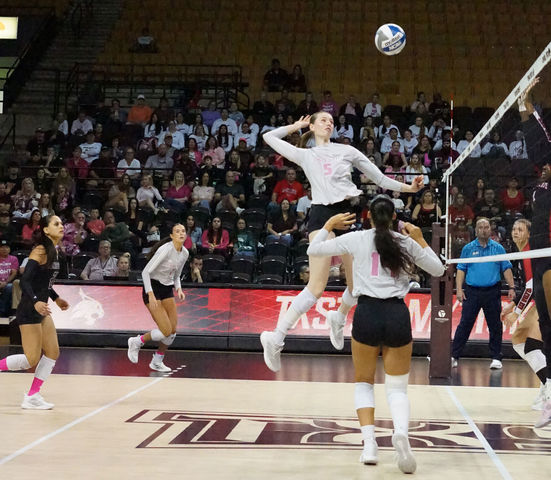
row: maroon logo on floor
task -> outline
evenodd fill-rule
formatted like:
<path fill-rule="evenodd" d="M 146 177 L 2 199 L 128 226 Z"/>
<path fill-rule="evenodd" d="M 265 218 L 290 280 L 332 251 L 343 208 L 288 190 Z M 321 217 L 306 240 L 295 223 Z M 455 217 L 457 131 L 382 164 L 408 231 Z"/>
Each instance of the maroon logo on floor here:
<path fill-rule="evenodd" d="M 140 443 L 136 448 L 262 448 L 361 449 L 361 436 L 356 417 L 323 417 L 315 418 L 300 416 L 232 414 L 157 410 L 144 410 L 126 421 L 129 423 L 149 423 L 157 426 L 156 431 Z M 459 421 L 448 421 L 429 420 L 410 422 L 410 441 L 413 448 L 422 451 L 459 451 L 483 452 L 483 447 L 467 423 Z M 486 422 L 477 422 L 478 427 L 496 452 L 509 453 L 528 453 L 547 454 L 551 452 L 551 439 L 548 432 L 535 430 L 531 424 L 506 424 Z M 381 448 L 391 448 L 392 420 L 377 420 L 376 425 L 377 442 Z"/>

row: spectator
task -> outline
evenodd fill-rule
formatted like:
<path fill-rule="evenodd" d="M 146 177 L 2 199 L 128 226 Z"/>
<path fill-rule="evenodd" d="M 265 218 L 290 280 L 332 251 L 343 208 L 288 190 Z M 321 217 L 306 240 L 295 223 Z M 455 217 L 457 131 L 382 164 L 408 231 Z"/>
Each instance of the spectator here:
<path fill-rule="evenodd" d="M 136 197 L 136 193 L 131 183 L 131 179 L 128 174 L 124 174 L 119 180 L 118 183 L 113 184 L 109 190 L 108 195 L 108 199 L 104 207 L 107 209 L 114 209 L 118 211 L 126 213 L 128 210 L 128 203 L 130 199 Z"/>
<path fill-rule="evenodd" d="M 256 146 L 257 137 L 250 131 L 249 123 L 245 122 L 241 125 L 240 131 L 234 139 L 234 145 L 238 146 L 240 141 L 243 140 L 245 141 L 246 147 L 249 150 L 253 150 Z"/>
<path fill-rule="evenodd" d="M 390 178 L 395 179 L 396 174 L 402 174 L 406 173 L 407 162 L 404 154 L 400 150 L 400 144 L 397 140 L 393 142 L 391 150 L 384 155 L 383 159 L 383 163 L 386 167 L 385 170 L 385 174 Z"/>
<path fill-rule="evenodd" d="M 169 103 L 167 98 L 163 96 L 159 100 L 159 106 L 155 109 L 154 113 L 156 113 L 160 123 L 166 127 L 170 122 L 174 120 L 174 109 L 170 108 Z"/>
<path fill-rule="evenodd" d="M 10 244 L 3 238 L 0 242 L 0 317 L 6 317 L 11 314 L 12 306 L 12 297 L 13 281 L 17 275 L 19 266 L 18 259 L 10 254 Z"/>
<path fill-rule="evenodd" d="M 73 204 L 73 199 L 71 193 L 67 189 L 66 185 L 61 183 L 57 185 L 57 189 L 52 197 L 52 205 L 55 213 L 62 218 L 62 220 L 67 219 L 70 214 Z"/>
<path fill-rule="evenodd" d="M 528 203 L 524 196 L 522 192 L 518 187 L 519 183 L 517 177 L 511 177 L 508 182 L 506 188 L 501 192 L 500 199 L 501 204 L 504 210 L 512 214 L 523 213 L 524 210 Z"/>
<path fill-rule="evenodd" d="M 197 226 L 195 219 L 192 214 L 186 217 L 186 227 L 187 237 L 186 241 L 187 243 L 189 238 L 189 245 L 185 247 L 190 251 L 195 252 L 197 251 L 197 247 L 202 245 L 201 244 L 202 231 L 201 227 Z"/>
<path fill-rule="evenodd" d="M 445 118 L 449 113 L 449 104 L 443 100 L 441 93 L 436 92 L 433 96 L 433 102 L 429 106 L 429 112 L 433 115 L 441 115 Z M 418 109 L 419 111 L 419 106 Z"/>
<path fill-rule="evenodd" d="M 40 168 L 44 168 L 45 163 L 40 155 L 36 154 L 31 156 L 23 167 L 22 170 L 22 175 L 26 177 L 33 177 L 36 175 L 36 171 Z"/>
<path fill-rule="evenodd" d="M 308 216 L 311 206 L 312 202 L 312 194 L 310 185 L 303 186 L 304 194 L 298 201 L 296 210 L 298 219 L 304 222 Z"/>
<path fill-rule="evenodd" d="M 323 93 L 323 100 L 320 105 L 320 111 L 323 111 L 335 117 L 337 116 L 339 108 L 337 104 L 334 100 L 332 96 L 332 92 L 326 89 Z"/>
<path fill-rule="evenodd" d="M 301 283 L 301 284 L 306 285 L 309 283 L 310 275 L 310 270 L 308 265 L 303 265 L 300 267 L 299 274 L 299 279 Z"/>
<path fill-rule="evenodd" d="M 415 121 L 415 123 L 409 127 L 409 129 L 412 133 L 413 137 L 419 141 L 421 137 L 427 135 L 428 131 L 427 127 L 425 126 L 423 117 L 421 116 L 416 116 Z"/>
<path fill-rule="evenodd" d="M 73 216 L 73 222 L 65 225 L 64 228 L 64 235 L 61 244 L 65 254 L 72 257 L 80 253 L 80 249 L 88 234 L 85 228 L 86 215 L 81 211 L 76 211 Z"/>
<path fill-rule="evenodd" d="M 431 147 L 430 140 L 428 136 L 424 136 L 419 139 L 419 144 L 414 148 L 413 153 L 418 154 L 422 164 L 428 169 L 430 169 L 434 163 L 434 152 Z"/>
<path fill-rule="evenodd" d="M 11 197 L 6 192 L 6 184 L 4 181 L 0 181 L 0 212 L 9 212 L 11 207 Z"/>
<path fill-rule="evenodd" d="M 382 124 L 379 128 L 378 133 L 379 137 L 378 138 L 382 141 L 385 137 L 389 137 L 392 129 L 395 129 L 399 138 L 399 130 L 397 126 L 392 123 L 392 120 L 389 115 L 384 115 Z"/>
<path fill-rule="evenodd" d="M 230 106 L 229 117 L 235 121 L 238 130 L 240 125 L 245 121 L 244 116 L 242 112 L 240 111 L 236 102 L 231 102 Z"/>
<path fill-rule="evenodd" d="M 404 137 L 403 142 L 404 152 L 408 160 L 411 156 L 415 147 L 418 145 L 418 139 L 414 138 L 410 129 L 406 129 L 404 132 Z"/>
<path fill-rule="evenodd" d="M 163 199 L 159 191 L 153 184 L 153 177 L 148 174 L 142 176 L 141 185 L 136 194 L 136 198 L 140 207 L 153 210 L 153 211 L 156 216 L 158 212 L 164 205 Z"/>
<path fill-rule="evenodd" d="M 282 89 L 280 98 L 276 100 L 275 105 L 276 114 L 282 114 L 286 116 L 291 114 L 297 109 L 294 103 L 289 97 L 289 91 L 286 89 Z"/>
<path fill-rule="evenodd" d="M 421 164 L 418 153 L 413 153 L 411 157 L 409 165 L 408 164 L 405 171 L 406 173 L 406 183 L 412 183 L 415 178 L 420 175 L 423 175 L 424 179 L 424 185 L 428 185 L 429 181 L 429 177 L 427 168 Z"/>
<path fill-rule="evenodd" d="M 229 153 L 232 149 L 234 144 L 233 143 L 233 136 L 229 132 L 227 126 L 223 124 L 219 128 L 216 137 L 218 145 L 224 150 L 225 154 Z M 218 165 L 223 165 L 224 161 L 223 163 Z M 213 160 L 214 162 L 214 157 Z"/>
<path fill-rule="evenodd" d="M 403 140 L 399 138 L 399 132 L 396 127 L 392 127 L 389 132 L 389 136 L 384 136 L 382 140 L 380 150 L 381 154 L 385 154 L 389 152 L 392 148 L 395 142 L 397 142 L 399 146 L 398 150 L 402 153 L 404 152 L 404 147 Z M 384 157 L 383 160 L 384 163 Z"/>
<path fill-rule="evenodd" d="M 224 149 L 219 146 L 216 137 L 212 136 L 208 138 L 206 146 L 204 153 L 205 156 L 210 156 L 212 159 L 212 163 L 214 166 L 223 165 L 225 161 L 225 153 Z"/>
<path fill-rule="evenodd" d="M 216 101 L 210 101 L 207 109 L 203 111 L 201 115 L 204 123 L 209 129 L 212 133 L 212 128 L 215 121 L 221 118 L 221 113 L 216 108 Z"/>
<path fill-rule="evenodd" d="M 79 187 L 82 187 L 84 182 L 88 176 L 90 165 L 82 156 L 82 149 L 80 146 L 76 146 L 73 150 L 73 156 L 67 159 L 66 164 L 71 176 L 76 179 L 79 184 Z"/>
<path fill-rule="evenodd" d="M 497 158 L 505 156 L 509 157 L 509 151 L 507 145 L 501 140 L 501 136 L 498 131 L 494 131 L 491 135 L 491 137 L 488 142 L 484 146 L 481 152 L 482 156 L 485 156 L 491 158 Z"/>
<path fill-rule="evenodd" d="M 51 192 L 51 179 L 46 176 L 46 172 L 44 168 L 39 168 L 35 173 L 35 189 L 41 196 L 45 192 Z"/>
<path fill-rule="evenodd" d="M 473 132 L 470 130 L 466 130 L 464 135 L 464 139 L 463 139 L 458 143 L 457 148 L 458 153 L 461 154 L 473 140 L 474 136 Z M 481 148 L 479 143 L 473 150 L 469 156 L 472 158 L 479 158 L 481 155 Z"/>
<path fill-rule="evenodd" d="M 452 367 L 457 367 L 457 362 L 467 341 L 480 310 L 482 307 L 490 335 L 490 352 L 493 359 L 489 368 L 501 369 L 501 349 L 503 325 L 500 319 L 501 307 L 501 274 L 503 274 L 509 286 L 509 293 L 508 298 L 511 302 L 515 297 L 514 282 L 512 272 L 512 264 L 508 261 L 500 262 L 470 263 L 461 263 L 457 265 L 456 283 L 457 299 L 462 305 L 462 312 L 459 325 L 456 330 L 452 345 Z M 476 239 L 462 248 L 461 258 L 468 258 L 502 254 L 506 253 L 504 248 L 490 239 L 491 227 L 487 218 L 480 218 L 476 224 Z M 463 284 L 466 280 L 465 290 Z"/>
<path fill-rule="evenodd" d="M 429 109 L 429 104 L 426 100 L 425 92 L 421 91 L 417 93 L 416 101 L 412 102 L 412 103 L 410 107 L 410 111 L 413 113 L 419 113 L 418 111 L 421 107 L 421 111 L 428 111 Z"/>
<path fill-rule="evenodd" d="M 184 150 L 179 158 L 175 160 L 174 165 L 174 170 L 181 170 L 184 174 L 185 178 L 193 179 L 197 177 L 198 168 L 194 161 L 190 157 L 188 150 Z"/>
<path fill-rule="evenodd" d="M 191 161 L 197 166 L 200 166 L 202 162 L 202 154 L 199 149 L 197 141 L 195 137 L 191 136 L 188 141 L 188 148 L 186 152 Z"/>
<path fill-rule="evenodd" d="M 486 180 L 483 178 L 479 177 L 476 182 L 474 186 L 474 191 L 471 198 L 471 204 L 475 205 L 479 202 L 483 201 L 486 188 Z"/>
<path fill-rule="evenodd" d="M 183 281 L 189 283 L 203 283 L 203 258 L 199 255 L 195 255 L 191 260 L 189 264 L 189 269 L 185 271 L 183 277 Z"/>
<path fill-rule="evenodd" d="M 313 98 L 313 92 L 306 92 L 305 99 L 300 102 L 295 112 L 298 117 L 303 116 L 311 115 L 319 111 L 318 105 Z M 275 127 L 275 122 L 274 125 Z"/>
<path fill-rule="evenodd" d="M 31 178 L 24 178 L 21 185 L 21 190 L 16 193 L 12 198 L 12 204 L 13 210 L 11 215 L 15 218 L 23 218 L 28 219 L 30 216 L 33 209 L 37 207 L 41 195 L 35 191 L 34 183 Z"/>
<path fill-rule="evenodd" d="M 101 218 L 99 209 L 93 207 L 90 211 L 90 218 L 86 224 L 86 227 L 90 232 L 93 236 L 100 236 L 105 228 L 105 224 Z M 138 204 L 134 197 L 129 203 L 133 201 L 136 206 Z"/>
<path fill-rule="evenodd" d="M 58 112 L 56 116 L 57 125 L 57 130 L 65 137 L 69 136 L 69 131 L 68 122 L 65 113 L 60 111 L 61 112 Z"/>
<path fill-rule="evenodd" d="M 96 142 L 95 137 L 93 130 L 91 130 L 86 133 L 86 142 L 81 144 L 80 145 L 82 158 L 90 165 L 95 160 L 98 158 L 102 147 L 102 143 Z"/>
<path fill-rule="evenodd" d="M 462 193 L 458 193 L 452 205 L 450 205 L 449 209 L 450 223 L 456 223 L 460 220 L 464 221 L 466 226 L 468 227 L 472 225 L 474 218 L 474 214 L 470 206 L 466 204 L 465 197 Z"/>
<path fill-rule="evenodd" d="M 338 143 L 344 143 L 346 138 L 352 142 L 354 137 L 354 130 L 352 124 L 349 123 L 346 116 L 344 114 L 340 114 L 338 118 L 338 122 L 333 131 L 333 138 L 335 138 Z"/>
<path fill-rule="evenodd" d="M 374 139 L 378 137 L 378 127 L 374 126 L 374 121 L 372 116 L 364 117 L 364 123 L 360 130 L 360 142 L 365 143 L 369 138 Z"/>
<path fill-rule="evenodd" d="M 306 81 L 305 77 L 303 73 L 302 67 L 300 64 L 296 64 L 293 68 L 292 73 L 288 77 L 287 84 L 286 82 L 286 87 L 289 91 L 294 92 L 306 92 L 307 88 Z"/>
<path fill-rule="evenodd" d="M 173 178 L 165 196 L 165 204 L 168 209 L 173 210 L 181 214 L 185 211 L 191 200 L 192 192 L 190 188 L 186 183 L 184 175 L 181 171 L 175 171 Z"/>
<path fill-rule="evenodd" d="M 208 139 L 208 135 L 203 125 L 196 125 L 194 128 L 193 134 L 189 136 L 188 143 L 188 147 L 192 140 L 195 140 L 197 150 L 202 154 L 205 148 Z"/>
<path fill-rule="evenodd" d="M 78 113 L 78 117 L 72 122 L 71 129 L 71 134 L 77 137 L 82 137 L 88 133 L 88 132 L 93 131 L 93 126 L 92 122 L 88 119 L 84 110 L 82 110 Z"/>
<path fill-rule="evenodd" d="M 107 240 L 100 240 L 98 250 L 99 256 L 89 260 L 80 275 L 82 280 L 101 281 L 106 277 L 111 276 L 116 276 L 117 268 L 117 259 L 111 255 L 111 242 Z"/>
<path fill-rule="evenodd" d="M 121 177 L 126 174 L 132 181 L 137 181 L 141 175 L 141 164 L 139 160 L 135 158 L 135 150 L 131 147 L 127 147 L 124 154 L 124 158 L 119 161 L 117 165 L 117 169 L 116 173 L 117 177 Z"/>
<path fill-rule="evenodd" d="M 69 193 L 70 193 L 73 197 L 76 189 L 75 183 L 72 177 L 71 177 L 69 169 L 65 167 L 61 167 L 51 187 L 51 191 L 54 193 L 59 185 L 64 185 Z"/>
<path fill-rule="evenodd" d="M 160 180 L 169 178 L 172 172 L 174 166 L 174 162 L 173 158 L 167 155 L 167 148 L 165 144 L 160 144 L 157 149 L 157 154 L 150 156 L 147 160 L 145 166 L 145 170 L 147 170 L 156 178 Z"/>
<path fill-rule="evenodd" d="M 215 190 L 212 185 L 212 181 L 211 176 L 208 172 L 204 171 L 201 175 L 199 184 L 195 186 L 192 192 L 192 205 L 195 206 L 199 205 L 210 210 L 211 203 L 214 199 L 215 195 Z M 188 233 L 189 236 L 189 230 Z"/>
<path fill-rule="evenodd" d="M 431 190 L 428 189 L 423 192 L 420 203 L 415 206 L 412 213 L 412 222 L 420 228 L 427 243 L 432 242 L 432 223 L 436 222 L 442 215 L 440 208 L 437 203 L 434 194 Z"/>
<path fill-rule="evenodd" d="M 105 227 L 100 236 L 100 240 L 108 240 L 111 246 L 115 251 L 122 252 L 126 251 L 131 252 L 134 250 L 130 240 L 132 235 L 126 222 L 116 222 L 115 217 L 112 211 L 106 210 L 103 216 Z"/>
<path fill-rule="evenodd" d="M 279 240 L 288 246 L 292 245 L 293 235 L 298 229 L 296 219 L 290 209 L 291 204 L 288 199 L 285 198 L 281 203 L 279 212 L 272 214 L 267 223 L 267 234 L 268 232 L 267 240 Z"/>
<path fill-rule="evenodd" d="M 370 116 L 376 119 L 380 119 L 382 114 L 382 108 L 379 102 L 379 93 L 373 93 L 372 97 L 370 102 L 366 104 L 363 114 L 364 117 Z"/>
<path fill-rule="evenodd" d="M 14 162 L 8 164 L 7 169 L 7 176 L 2 179 L 5 185 L 5 195 L 12 195 L 21 189 L 22 180 L 21 175 L 20 169 L 18 164 Z"/>
<path fill-rule="evenodd" d="M 39 127 L 35 130 L 35 134 L 28 142 L 26 148 L 26 154 L 28 158 L 34 155 L 38 155 L 40 158 L 46 155 L 48 144 L 45 137 L 45 133 L 43 129 Z"/>
<path fill-rule="evenodd" d="M 209 155 L 205 155 L 203 158 L 203 162 L 199 170 L 198 174 L 198 178 L 201 179 L 203 173 L 207 172 L 211 180 L 215 183 L 222 180 L 225 174 L 224 168 L 219 168 L 213 165 L 212 157 Z"/>
<path fill-rule="evenodd" d="M 195 115 L 195 119 L 194 123 L 189 125 L 188 131 L 188 135 L 190 135 L 194 134 L 198 126 L 201 126 L 205 135 L 208 135 L 210 130 L 209 129 L 203 122 L 202 116 L 199 112 Z"/>
<path fill-rule="evenodd" d="M 168 123 L 168 127 L 167 131 L 161 133 L 159 139 L 159 143 L 165 143 L 166 139 L 170 136 L 172 137 L 172 147 L 176 150 L 181 150 L 185 148 L 185 139 L 184 134 L 177 130 L 175 121 L 171 121 Z"/>
<path fill-rule="evenodd" d="M 247 229 L 246 222 L 244 218 L 239 218 L 237 221 L 233 244 L 234 255 L 237 257 L 241 257 L 256 258 L 256 243 L 257 243 L 252 235 Z"/>
<path fill-rule="evenodd" d="M 161 142 L 159 142 L 159 138 L 164 131 L 164 125 L 160 121 L 156 112 L 153 112 L 147 123 L 144 128 L 143 138 L 139 141 L 138 146 L 138 150 L 154 151 Z"/>
<path fill-rule="evenodd" d="M 29 218 L 27 223 L 23 226 L 21 236 L 24 243 L 28 245 L 32 245 L 33 236 L 34 232 L 40 228 L 39 223 L 40 223 L 41 215 L 39 208 L 34 208 Z"/>
<path fill-rule="evenodd" d="M 486 188 L 484 192 L 484 198 L 480 201 L 475 204 L 474 209 L 475 217 L 485 217 L 490 218 L 497 217 L 501 219 L 503 217 L 503 213 L 502 206 L 498 202 L 495 194 L 495 190 L 491 188 Z"/>
<path fill-rule="evenodd" d="M 280 62 L 277 58 L 273 58 L 271 63 L 271 67 L 264 76 L 264 80 L 263 82 L 264 88 L 271 92 L 280 91 L 283 89 L 288 82 L 288 75 L 286 71 L 281 68 Z"/>
<path fill-rule="evenodd" d="M 11 224 L 9 212 L 5 211 L 0 212 L 0 241 L 5 241 L 9 245 L 16 241 L 17 236 L 17 232 Z"/>
<path fill-rule="evenodd" d="M 378 168 L 382 167 L 383 163 L 382 157 L 379 151 L 376 150 L 374 138 L 370 137 L 365 141 L 364 153 L 368 158 L 373 157 L 372 161 Z"/>
<path fill-rule="evenodd" d="M 143 94 L 139 94 L 136 101 L 135 105 L 130 108 L 127 119 L 127 123 L 133 125 L 139 125 L 143 127 L 151 118 L 153 112 L 151 108 L 147 105 L 145 101 L 145 97 Z"/>
<path fill-rule="evenodd" d="M 226 173 L 225 182 L 217 184 L 215 191 L 215 201 L 218 202 L 216 209 L 217 211 L 223 209 L 236 211 L 239 215 L 245 209 L 241 208 L 245 205 L 245 195 L 243 187 L 239 184 L 235 182 L 235 172 L 229 169 Z"/>
<path fill-rule="evenodd" d="M 252 114 L 249 114 L 246 119 L 246 123 L 248 124 L 250 132 L 255 138 L 255 143 L 256 145 L 256 140 L 258 137 L 260 131 L 260 127 L 257 122 L 255 118 Z"/>
<path fill-rule="evenodd" d="M 93 188 L 100 187 L 108 188 L 115 184 L 116 170 L 116 166 L 111 157 L 111 149 L 104 145 L 101 149 L 99 157 L 93 161 L 90 167 L 88 185 Z"/>
<path fill-rule="evenodd" d="M 131 281 L 135 281 L 134 280 L 131 275 L 130 268 L 131 261 L 131 257 L 130 253 L 126 252 L 119 256 L 117 263 L 117 271 L 115 276 L 118 277 L 125 278 Z"/>
<path fill-rule="evenodd" d="M 41 214 L 42 217 L 55 214 L 54 210 L 53 209 L 51 200 L 51 196 L 49 192 L 44 192 L 43 194 L 42 192 L 40 199 L 39 198 L 38 209 L 40 210 Z"/>
<path fill-rule="evenodd" d="M 363 111 L 360 104 L 356 101 L 356 97 L 354 95 L 350 95 L 347 102 L 341 106 L 339 112 L 339 116 L 344 115 L 347 123 L 352 126 L 355 130 L 359 128 L 362 122 L 362 113 Z"/>
<path fill-rule="evenodd" d="M 273 168 L 269 164 L 267 158 L 261 154 L 257 154 L 252 172 L 253 186 L 253 194 L 258 195 L 263 194 L 272 190 L 273 178 L 274 177 Z"/>
<path fill-rule="evenodd" d="M 144 27 L 140 36 L 137 37 L 135 42 L 133 46 L 130 50 L 131 52 L 140 53 L 155 53 L 158 51 L 154 37 L 150 33 L 148 28 Z"/>
<path fill-rule="evenodd" d="M 201 242 L 201 249 L 203 253 L 218 254 L 226 256 L 228 252 L 227 251 L 229 244 L 229 234 L 227 230 L 223 229 L 220 217 L 215 216 L 210 223 L 209 227 L 203 232 Z"/>
<path fill-rule="evenodd" d="M 267 100 L 267 94 L 265 90 L 260 91 L 260 99 L 254 102 L 253 109 L 253 113 L 260 118 L 265 122 L 267 118 L 275 113 L 275 109 L 273 104 Z"/>
<path fill-rule="evenodd" d="M 269 213 L 276 212 L 284 199 L 288 200 L 292 206 L 296 206 L 298 199 L 304 195 L 302 184 L 296 180 L 296 172 L 294 168 L 289 168 L 286 173 L 286 178 L 277 182 L 272 194 L 272 198 L 268 208 Z"/>
<path fill-rule="evenodd" d="M 184 116 L 182 112 L 178 112 L 175 118 L 175 122 L 176 130 L 181 133 L 184 137 L 184 139 L 186 138 L 189 133 L 189 126 L 185 122 Z"/>
<path fill-rule="evenodd" d="M 440 149 L 434 151 L 434 162 L 433 167 L 439 169 L 446 169 L 458 158 L 459 154 L 453 147 L 450 138 L 445 135 L 442 141 L 442 145 Z"/>

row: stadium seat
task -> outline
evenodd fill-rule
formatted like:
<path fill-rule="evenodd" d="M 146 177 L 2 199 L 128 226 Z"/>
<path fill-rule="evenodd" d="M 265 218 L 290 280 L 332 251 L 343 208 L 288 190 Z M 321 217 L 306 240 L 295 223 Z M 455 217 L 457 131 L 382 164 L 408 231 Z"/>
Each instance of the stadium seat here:
<path fill-rule="evenodd" d="M 230 262 L 230 266 L 231 270 L 235 273 L 245 273 L 252 277 L 255 266 L 255 262 L 253 258 L 239 256 L 235 256 Z"/>
<path fill-rule="evenodd" d="M 251 282 L 251 277 L 249 274 L 245 273 L 236 273 L 234 272 L 231 278 L 231 282 L 233 283 L 242 284 L 250 284 Z"/>
<path fill-rule="evenodd" d="M 279 275 L 275 274 L 262 274 L 257 277 L 257 282 L 260 284 L 281 285 L 283 282 L 283 277 Z"/>
<path fill-rule="evenodd" d="M 287 244 L 277 239 L 268 239 L 264 245 L 264 249 L 265 255 L 273 255 L 282 257 L 286 257 L 289 250 L 289 248 Z"/>
<path fill-rule="evenodd" d="M 210 217 L 210 213 L 209 209 L 205 208 L 206 207 L 195 206 L 188 211 L 188 215 L 192 215 L 195 220 L 197 226 L 200 226 L 203 230 L 207 224 Z"/>
<path fill-rule="evenodd" d="M 261 263 L 261 269 L 264 274 L 275 274 L 279 275 L 283 277 L 286 271 L 286 261 L 285 257 L 269 255 L 263 257 Z"/>
<path fill-rule="evenodd" d="M 220 270 L 224 269 L 226 263 L 225 258 L 221 255 L 211 254 L 207 254 L 202 256 L 203 262 L 203 271 L 216 270 Z"/>
<path fill-rule="evenodd" d="M 98 253 L 94 252 L 81 252 L 76 255 L 72 257 L 72 263 L 71 261 L 72 268 L 77 269 L 83 270 L 88 262 L 90 260 L 98 257 Z"/>

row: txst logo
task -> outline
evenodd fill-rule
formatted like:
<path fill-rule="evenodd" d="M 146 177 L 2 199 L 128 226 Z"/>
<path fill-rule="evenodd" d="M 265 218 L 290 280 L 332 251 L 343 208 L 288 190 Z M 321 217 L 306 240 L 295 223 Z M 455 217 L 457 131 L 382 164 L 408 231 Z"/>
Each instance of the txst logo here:
<path fill-rule="evenodd" d="M 80 287 L 79 291 L 79 295 L 81 299 L 71 310 L 71 320 L 84 320 L 85 324 L 89 326 L 94 325 L 97 320 L 101 319 L 104 315 L 104 311 L 101 303 L 84 293 Z"/>
<path fill-rule="evenodd" d="M 320 417 L 238 414 L 153 410 L 143 410 L 126 421 L 127 423 L 156 424 L 157 430 L 141 442 L 136 448 L 224 448 L 295 449 L 299 448 L 316 449 L 362 449 L 362 439 L 357 419 L 353 417 Z M 463 421 L 411 420 L 409 434 L 411 445 L 414 449 L 424 451 L 455 451 L 484 452 L 484 448 L 469 425 Z M 482 432 L 493 432 L 487 439 L 496 452 L 550 454 L 551 450 L 551 438 L 540 436 L 531 424 L 505 424 L 485 422 L 476 422 Z M 393 432 L 392 420 L 386 419 L 376 421 L 375 432 L 379 448 L 392 449 L 391 437 Z"/>

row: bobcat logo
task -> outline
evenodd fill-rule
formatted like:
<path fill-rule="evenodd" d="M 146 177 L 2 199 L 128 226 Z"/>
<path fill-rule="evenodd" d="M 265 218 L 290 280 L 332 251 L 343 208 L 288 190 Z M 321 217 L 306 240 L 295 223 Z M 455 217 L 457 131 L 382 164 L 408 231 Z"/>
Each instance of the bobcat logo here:
<path fill-rule="evenodd" d="M 71 320 L 84 319 L 87 326 L 91 326 L 94 325 L 96 321 L 104 316 L 104 311 L 100 302 L 85 294 L 80 287 L 79 292 L 81 299 L 72 310 L 71 316 Z"/>

